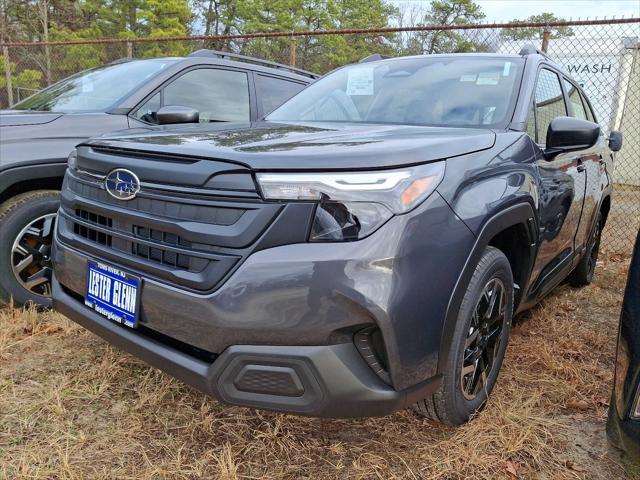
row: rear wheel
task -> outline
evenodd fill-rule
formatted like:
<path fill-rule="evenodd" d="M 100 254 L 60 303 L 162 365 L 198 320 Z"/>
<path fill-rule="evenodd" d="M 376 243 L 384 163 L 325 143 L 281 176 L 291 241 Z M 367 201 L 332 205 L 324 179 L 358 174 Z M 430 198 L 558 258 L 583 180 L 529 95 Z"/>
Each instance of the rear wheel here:
<path fill-rule="evenodd" d="M 582 287 L 590 284 L 593 280 L 599 252 L 602 230 L 604 226 L 604 219 L 601 211 L 599 212 L 594 230 L 587 246 L 587 250 L 574 270 L 570 275 L 568 279 L 570 285 L 574 287 Z"/>
<path fill-rule="evenodd" d="M 497 379 L 507 346 L 510 331 L 513 309 L 513 278 L 509 262 L 501 251 L 492 247 L 488 247 L 479 262 L 469 284 L 459 310 L 457 323 L 450 347 L 450 351 L 441 387 L 435 394 L 415 404 L 413 409 L 420 414 L 440 422 L 452 425 L 462 424 L 483 407 Z"/>
<path fill-rule="evenodd" d="M 7 303 L 12 297 L 16 305 L 31 303 L 45 307 L 51 307 L 51 250 L 57 210 L 59 203 L 59 191 L 43 190 L 24 193 L 10 199 L 0 206 L 0 229 L 3 233 L 0 237 L 0 301 Z"/>

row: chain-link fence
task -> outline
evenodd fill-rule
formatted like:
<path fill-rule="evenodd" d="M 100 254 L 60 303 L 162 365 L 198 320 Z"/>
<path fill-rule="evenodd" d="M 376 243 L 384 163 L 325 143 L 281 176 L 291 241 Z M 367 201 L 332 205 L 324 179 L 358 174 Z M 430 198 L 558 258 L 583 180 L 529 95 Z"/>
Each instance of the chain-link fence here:
<path fill-rule="evenodd" d="M 374 30 L 370 29 L 306 32 L 276 32 L 210 37 L 171 37 L 160 39 L 105 40 L 99 39 L 30 44 L 18 43 L 3 45 L 0 60 L 0 107 L 15 104 L 37 90 L 75 73 L 123 58 L 145 58 L 157 56 L 183 56 L 203 47 L 256 56 L 322 73 L 348 62 L 353 62 L 373 53 L 393 55 L 457 52 L 483 52 L 518 53 L 525 44 L 532 43 L 562 65 L 584 89 L 592 104 L 598 121 L 605 132 L 620 130 L 624 135 L 624 147 L 616 156 L 614 177 L 615 195 L 604 245 L 610 250 L 629 251 L 640 224 L 640 19 L 622 19 L 569 22 L 401 27 Z"/>

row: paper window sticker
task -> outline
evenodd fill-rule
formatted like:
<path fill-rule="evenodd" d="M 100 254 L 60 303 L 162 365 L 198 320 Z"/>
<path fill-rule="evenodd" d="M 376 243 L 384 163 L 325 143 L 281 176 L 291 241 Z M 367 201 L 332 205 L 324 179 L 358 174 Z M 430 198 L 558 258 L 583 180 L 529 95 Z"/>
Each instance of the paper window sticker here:
<path fill-rule="evenodd" d="M 465 74 L 467 75 L 462 75 L 460 78 L 460 82 L 476 82 L 477 76 L 478 75 L 472 74 Z"/>
<path fill-rule="evenodd" d="M 348 71 L 347 87 L 346 94 L 351 96 L 364 95 L 373 95 L 374 91 L 374 73 L 373 68 L 356 68 Z"/>
<path fill-rule="evenodd" d="M 508 62 L 505 62 L 503 69 L 503 76 L 507 77 L 508 76 L 509 76 L 511 66 L 511 62 L 507 61 Z"/>
<path fill-rule="evenodd" d="M 476 83 L 478 85 L 498 85 L 500 76 L 499 72 L 480 72 L 478 76 Z"/>

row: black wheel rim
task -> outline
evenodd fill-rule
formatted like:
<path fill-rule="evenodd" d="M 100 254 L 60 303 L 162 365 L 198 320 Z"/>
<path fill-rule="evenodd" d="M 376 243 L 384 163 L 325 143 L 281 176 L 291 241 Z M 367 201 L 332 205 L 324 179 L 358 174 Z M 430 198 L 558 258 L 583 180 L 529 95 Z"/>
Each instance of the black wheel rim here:
<path fill-rule="evenodd" d="M 11 254 L 12 260 L 12 268 L 15 278 L 22 287 L 33 294 L 47 297 L 51 297 L 51 276 L 52 272 L 50 255 L 56 215 L 52 213 L 37 218 L 24 227 L 14 240 Z"/>
<path fill-rule="evenodd" d="M 506 307 L 504 282 L 497 278 L 493 278 L 487 282 L 473 312 L 471 322 L 465 342 L 461 375 L 461 386 L 464 397 L 468 400 L 474 400 L 487 386 L 487 380 L 492 373 L 500 346 L 505 322 Z"/>

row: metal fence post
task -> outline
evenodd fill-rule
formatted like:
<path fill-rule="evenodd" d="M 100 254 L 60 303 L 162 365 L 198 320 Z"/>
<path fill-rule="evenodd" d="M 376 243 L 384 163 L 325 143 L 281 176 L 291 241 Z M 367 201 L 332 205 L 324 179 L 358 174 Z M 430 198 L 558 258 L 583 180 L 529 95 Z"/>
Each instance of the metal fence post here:
<path fill-rule="evenodd" d="M 128 42 L 126 43 L 127 53 L 127 58 L 133 58 L 133 44 L 132 42 Z"/>
<path fill-rule="evenodd" d="M 551 30 L 549 26 L 545 26 L 543 30 L 542 43 L 541 50 L 546 53 L 548 49 L 548 45 L 551 34 Z"/>
<path fill-rule="evenodd" d="M 9 50 L 7 46 L 3 46 L 3 52 L 5 68 L 5 75 L 8 105 L 10 108 L 13 104 L 12 78 L 11 75 L 11 67 L 9 54 Z"/>
<path fill-rule="evenodd" d="M 290 41 L 290 49 L 289 64 L 292 68 L 296 66 L 296 42 L 295 37 L 291 36 Z"/>

